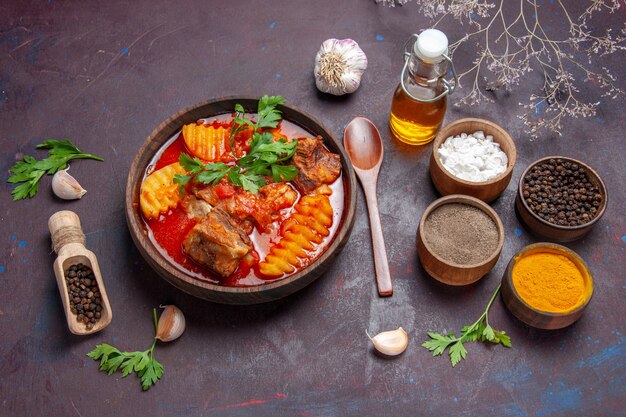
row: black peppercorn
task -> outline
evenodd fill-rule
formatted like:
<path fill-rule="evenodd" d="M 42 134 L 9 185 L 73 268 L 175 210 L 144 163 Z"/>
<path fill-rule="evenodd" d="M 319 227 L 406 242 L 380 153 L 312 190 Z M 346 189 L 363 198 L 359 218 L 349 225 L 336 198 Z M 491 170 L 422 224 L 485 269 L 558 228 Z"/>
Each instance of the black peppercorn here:
<path fill-rule="evenodd" d="M 68 293 L 70 305 L 70 312 L 76 315 L 76 320 L 85 324 L 87 330 L 92 329 L 97 320 L 101 319 L 101 303 L 100 294 L 95 276 L 92 270 L 87 265 L 81 264 L 77 264 L 69 267 L 65 272 L 65 280 L 68 285 Z"/>
<path fill-rule="evenodd" d="M 522 195 L 528 206 L 536 215 L 553 224 L 574 226 L 588 223 L 597 215 L 603 199 L 598 187 L 593 185 L 584 167 L 572 162 L 559 159 L 552 159 L 545 163 L 532 167 L 523 180 L 524 184 Z"/>

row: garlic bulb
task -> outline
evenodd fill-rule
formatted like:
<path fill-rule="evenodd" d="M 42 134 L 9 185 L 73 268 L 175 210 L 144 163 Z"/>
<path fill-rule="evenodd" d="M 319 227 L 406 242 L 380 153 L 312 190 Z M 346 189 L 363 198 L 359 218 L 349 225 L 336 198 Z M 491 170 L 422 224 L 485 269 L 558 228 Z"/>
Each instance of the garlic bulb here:
<path fill-rule="evenodd" d="M 398 355 L 405 351 L 408 345 L 408 333 L 400 326 L 397 330 L 387 331 L 378 334 L 372 338 L 366 333 L 372 342 L 375 348 L 380 352 L 386 355 L 393 356 Z"/>
<path fill-rule="evenodd" d="M 180 309 L 173 305 L 168 305 L 159 307 L 165 308 L 158 321 L 156 338 L 162 341 L 167 342 L 172 341 L 181 336 L 185 329 L 186 323 L 184 315 Z"/>
<path fill-rule="evenodd" d="M 354 92 L 360 85 L 361 76 L 367 67 L 367 57 L 355 41 L 351 39 L 346 39 L 340 40 L 332 38 L 323 42 L 315 58 L 315 67 L 314 71 L 317 88 L 323 92 L 339 96 L 345 94 Z"/>
<path fill-rule="evenodd" d="M 60 198 L 66 200 L 80 199 L 87 191 L 83 189 L 81 185 L 77 181 L 77 180 L 68 173 L 69 167 L 64 170 L 60 170 L 55 173 L 52 180 L 52 188 L 55 195 Z"/>

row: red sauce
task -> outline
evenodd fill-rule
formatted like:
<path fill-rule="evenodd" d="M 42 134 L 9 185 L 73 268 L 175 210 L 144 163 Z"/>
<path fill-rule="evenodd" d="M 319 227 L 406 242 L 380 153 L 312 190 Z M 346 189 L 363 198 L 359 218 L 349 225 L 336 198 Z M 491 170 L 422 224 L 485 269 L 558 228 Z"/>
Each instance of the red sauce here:
<path fill-rule="evenodd" d="M 182 242 L 191 229 L 195 226 L 196 221 L 189 218 L 180 206 L 156 219 L 144 219 L 151 240 L 159 252 L 163 255 L 176 267 L 202 281 L 235 287 L 260 285 L 271 281 L 258 271 L 258 261 L 268 253 L 270 246 L 276 243 L 280 238 L 280 223 L 290 215 L 291 208 L 281 210 L 281 220 L 273 223 L 264 234 L 255 229 L 250 236 L 254 246 L 252 253 L 253 262 L 242 261 L 235 273 L 226 278 L 219 277 L 196 263 L 182 251 Z M 331 228 L 329 237 L 325 239 L 303 264 L 307 265 L 321 254 L 331 242 L 339 225 L 344 203 L 344 192 L 342 175 L 331 186 L 333 192 L 330 198 L 333 209 L 333 224 Z M 177 134 L 156 154 L 154 159 L 147 169 L 146 176 L 154 171 L 177 161 L 181 152 L 190 154 L 185 145 L 182 134 Z M 312 136 L 297 125 L 283 121 L 281 128 L 283 134 L 290 138 L 308 136 Z M 223 126 L 229 128 L 230 124 L 226 122 L 229 115 L 224 115 L 209 119 L 207 124 L 217 127 Z M 217 193 L 227 197 L 233 192 L 232 187 L 228 185 L 218 185 Z M 236 152 L 238 147 L 244 147 L 249 135 L 237 137 Z"/>
<path fill-rule="evenodd" d="M 183 138 L 181 133 L 178 138 L 165 149 L 157 161 L 152 170 L 149 171 L 148 174 L 172 163 L 178 162 L 181 153 L 185 153 L 190 154 L 184 142 Z"/>

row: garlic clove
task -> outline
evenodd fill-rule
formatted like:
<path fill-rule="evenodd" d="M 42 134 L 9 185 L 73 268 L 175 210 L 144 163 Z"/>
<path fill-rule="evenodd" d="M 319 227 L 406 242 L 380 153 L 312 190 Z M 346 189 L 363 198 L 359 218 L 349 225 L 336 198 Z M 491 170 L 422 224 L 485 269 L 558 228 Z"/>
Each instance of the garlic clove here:
<path fill-rule="evenodd" d="M 164 309 L 158 321 L 156 336 L 156 338 L 164 342 L 169 342 L 174 340 L 181 336 L 185 329 L 186 325 L 185 317 L 180 309 L 173 305 L 159 306 Z"/>
<path fill-rule="evenodd" d="M 366 333 L 377 350 L 382 353 L 389 356 L 395 356 L 404 352 L 408 345 L 408 334 L 401 326 L 398 329 L 390 331 L 381 332 L 372 338 Z"/>
<path fill-rule="evenodd" d="M 77 180 L 68 173 L 69 167 L 64 170 L 60 170 L 55 173 L 52 180 L 52 188 L 55 195 L 60 198 L 66 200 L 80 199 L 87 191 L 79 184 Z"/>
<path fill-rule="evenodd" d="M 340 40 L 332 38 L 323 42 L 316 56 L 314 72 L 317 87 L 320 91 L 338 96 L 354 92 L 359 87 L 362 75 L 367 67 L 367 58 L 365 54 L 354 40 L 350 39 L 346 39 Z"/>

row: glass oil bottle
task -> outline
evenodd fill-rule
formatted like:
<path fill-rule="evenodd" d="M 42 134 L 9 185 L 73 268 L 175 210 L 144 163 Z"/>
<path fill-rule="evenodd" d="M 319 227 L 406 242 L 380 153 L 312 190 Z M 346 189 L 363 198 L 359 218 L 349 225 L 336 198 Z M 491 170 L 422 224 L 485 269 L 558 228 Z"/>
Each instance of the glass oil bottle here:
<path fill-rule="evenodd" d="M 447 102 L 447 96 L 453 92 L 457 83 L 456 74 L 452 61 L 448 56 L 448 40 L 444 33 L 435 29 L 428 29 L 419 34 L 412 35 L 407 42 L 408 46 L 414 40 L 411 50 L 404 53 L 405 62 L 400 79 L 400 83 L 395 92 L 392 101 L 390 117 L 390 128 L 393 135 L 402 142 L 413 145 L 425 145 L 434 139 L 442 124 L 445 114 Z M 444 77 L 451 68 L 455 83 L 450 83 Z"/>

